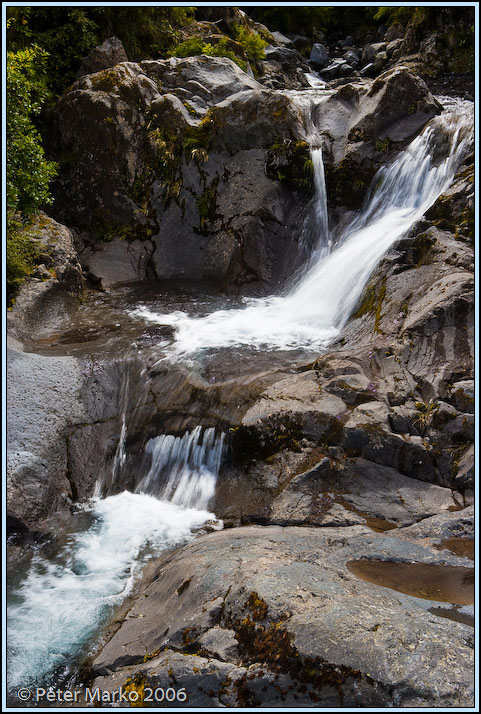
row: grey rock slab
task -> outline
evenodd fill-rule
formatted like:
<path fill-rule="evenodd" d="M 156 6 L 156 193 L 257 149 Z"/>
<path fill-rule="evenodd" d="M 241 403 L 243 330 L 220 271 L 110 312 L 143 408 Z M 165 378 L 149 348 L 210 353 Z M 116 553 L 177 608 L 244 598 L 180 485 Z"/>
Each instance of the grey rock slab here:
<path fill-rule="evenodd" d="M 439 513 L 447 513 L 463 501 L 461 494 L 455 494 L 449 489 L 408 477 L 391 468 L 361 458 L 349 459 L 340 457 L 336 458 L 325 458 L 309 471 L 296 475 L 278 497 L 273 501 L 270 518 L 273 522 L 282 524 L 341 525 L 347 526 L 362 523 L 379 530 L 405 526 Z"/>
<path fill-rule="evenodd" d="M 48 357 L 22 352 L 14 342 L 7 355 L 8 405 L 8 432 L 7 509 L 29 527 L 67 503 L 72 497 L 71 486 L 67 478 L 67 448 L 66 435 L 73 426 L 86 418 L 82 400 L 83 378 L 81 367 L 76 359 L 69 357 Z"/>
<path fill-rule="evenodd" d="M 143 241 L 139 240 L 130 241 L 117 239 L 110 242 L 97 244 L 94 249 L 87 247 L 80 254 L 82 263 L 91 274 L 100 280 L 103 288 L 108 288 L 118 284 L 135 281 L 144 280 L 147 276 L 148 267 L 154 250 L 152 242 L 148 240 Z"/>
<path fill-rule="evenodd" d="M 240 657 L 232 650 L 231 666 L 263 667 L 258 682 L 267 687 L 271 673 L 289 674 L 293 680 L 316 685 L 320 703 L 343 700 L 343 705 L 369 706 L 373 701 L 388 706 L 471 705 L 473 694 L 473 658 L 470 627 L 430 613 L 432 602 L 363 581 L 347 570 L 346 563 L 360 558 L 457 566 L 465 565 L 465 559 L 401 538 L 373 533 L 363 526 L 336 528 L 250 527 L 206 534 L 160 563 L 156 580 L 149 585 L 92 665 L 94 671 L 111 676 L 118 670 L 123 677 L 153 665 L 142 661 L 163 646 L 187 653 L 200 645 L 200 638 L 214 628 L 236 631 Z M 332 692 L 332 677 L 336 668 L 340 675 L 339 687 Z M 158 656 L 170 659 L 174 655 L 166 651 Z M 165 675 L 167 666 L 157 667 Z M 265 638 L 277 631 L 270 641 Z"/>
<path fill-rule="evenodd" d="M 148 76 L 162 81 L 164 91 L 173 88 L 183 87 L 190 90 L 194 94 L 199 94 L 198 88 L 193 91 L 192 81 L 201 86 L 204 94 L 203 99 L 208 100 L 211 106 L 220 102 L 234 94 L 247 89 L 260 89 L 261 85 L 241 69 L 238 65 L 228 58 L 201 55 L 201 56 L 182 58 L 171 58 L 167 60 L 145 60 L 140 63 L 140 67 Z"/>

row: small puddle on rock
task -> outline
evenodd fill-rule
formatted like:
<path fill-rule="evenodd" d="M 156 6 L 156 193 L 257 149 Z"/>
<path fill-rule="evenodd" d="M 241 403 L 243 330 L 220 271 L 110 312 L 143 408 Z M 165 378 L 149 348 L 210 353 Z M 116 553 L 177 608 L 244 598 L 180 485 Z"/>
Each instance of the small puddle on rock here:
<path fill-rule="evenodd" d="M 460 611 L 456 608 L 450 608 L 434 607 L 428 609 L 428 612 L 437 616 L 441 617 L 473 627 L 474 627 L 474 615 Z"/>
<path fill-rule="evenodd" d="M 446 549 L 461 557 L 466 557 L 474 561 L 474 540 L 472 539 L 457 537 L 452 537 L 442 541 L 437 547 L 440 549 Z"/>
<path fill-rule="evenodd" d="M 457 605 L 469 605 L 474 603 L 474 569 L 470 568 L 433 564 L 370 560 L 353 560 L 346 564 L 349 571 L 364 581 L 392 589 L 405 594 L 434 601 L 447 602 Z"/>

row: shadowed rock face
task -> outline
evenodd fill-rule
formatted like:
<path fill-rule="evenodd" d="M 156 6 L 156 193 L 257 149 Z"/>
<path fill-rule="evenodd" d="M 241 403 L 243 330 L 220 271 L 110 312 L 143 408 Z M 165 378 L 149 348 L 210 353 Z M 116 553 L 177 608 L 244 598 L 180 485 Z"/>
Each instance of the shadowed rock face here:
<path fill-rule="evenodd" d="M 308 156 L 303 119 L 291 95 L 264 87 L 228 59 L 202 56 L 179 59 L 125 62 L 80 78 L 60 100 L 57 112 L 58 140 L 56 148 L 62 169 L 55 187 L 58 218 L 80 230 L 85 243 L 80 255 L 83 266 L 105 286 L 148 277 L 209 278 L 237 285 L 254 283 L 266 289 L 283 281 L 300 262 L 297 245 L 302 231 L 302 216 L 313 188 L 301 169 Z M 334 204 L 346 204 L 345 186 L 354 184 L 360 201 L 376 168 L 387 160 L 378 143 L 388 141 L 391 151 L 416 134 L 440 108 L 422 81 L 403 67 L 391 69 L 373 82 L 363 79 L 337 89 L 317 110 L 316 122 L 323 130 L 329 192 Z M 267 170 L 276 154 L 291 144 L 304 150 L 301 162 L 298 153 L 288 151 L 275 171 Z"/>

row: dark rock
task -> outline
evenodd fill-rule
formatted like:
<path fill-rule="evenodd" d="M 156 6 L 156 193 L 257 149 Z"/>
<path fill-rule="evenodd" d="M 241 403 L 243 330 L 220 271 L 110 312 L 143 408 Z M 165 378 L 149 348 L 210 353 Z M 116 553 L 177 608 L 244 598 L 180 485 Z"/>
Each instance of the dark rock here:
<path fill-rule="evenodd" d="M 382 71 L 382 70 L 388 61 L 388 56 L 385 51 L 381 51 L 375 54 L 373 65 L 374 63 L 374 71 L 376 74 Z"/>
<path fill-rule="evenodd" d="M 349 63 L 342 59 L 335 59 L 324 69 L 320 73 L 323 79 L 327 81 L 335 79 L 339 77 L 347 77 L 354 73 L 354 69 Z"/>
<path fill-rule="evenodd" d="M 399 39 L 403 38 L 405 30 L 404 26 L 400 23 L 393 23 L 387 30 L 384 35 L 384 40 L 386 43 L 390 43 Z"/>
<path fill-rule="evenodd" d="M 400 48 L 402 44 L 402 39 L 394 39 L 388 43 L 385 51 L 386 51 L 387 56 L 389 59 L 391 58 L 395 59 L 394 54 L 396 51 L 400 50 Z"/>
<path fill-rule="evenodd" d="M 359 66 L 360 59 L 357 53 L 352 50 L 350 50 L 344 53 L 343 58 L 349 65 L 355 69 Z"/>
<path fill-rule="evenodd" d="M 265 54 L 268 61 L 274 61 L 279 63 L 284 70 L 291 70 L 296 67 L 305 63 L 305 59 L 297 50 L 286 47 L 274 47 L 270 49 L 266 48 Z"/>
<path fill-rule="evenodd" d="M 371 62 L 367 64 L 360 70 L 360 76 L 365 77 L 373 77 L 375 73 L 374 64 L 375 63 Z"/>
<path fill-rule="evenodd" d="M 342 48 L 349 47 L 353 46 L 353 37 L 350 35 L 345 38 L 346 39 L 341 40 L 338 42 L 338 46 Z"/>
<path fill-rule="evenodd" d="M 386 48 L 386 42 L 379 42 L 377 43 L 369 44 L 364 46 L 361 57 L 361 61 L 363 66 L 375 61 L 374 60 L 378 53 L 384 51 Z"/>
<path fill-rule="evenodd" d="M 122 43 L 118 37 L 112 37 L 107 39 L 100 45 L 95 48 L 83 61 L 77 73 L 77 78 L 104 70 L 112 67 L 122 62 L 129 61 Z"/>
<path fill-rule="evenodd" d="M 319 43 L 315 43 L 312 47 L 310 57 L 310 62 L 318 68 L 325 68 L 329 63 L 328 51 L 326 47 Z"/>

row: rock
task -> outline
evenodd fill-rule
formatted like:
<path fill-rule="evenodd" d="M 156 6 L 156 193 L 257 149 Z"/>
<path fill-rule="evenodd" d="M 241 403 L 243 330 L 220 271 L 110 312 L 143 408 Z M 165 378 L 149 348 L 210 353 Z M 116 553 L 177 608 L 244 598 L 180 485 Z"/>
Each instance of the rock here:
<path fill-rule="evenodd" d="M 392 130 L 398 142 L 402 138 L 407 139 L 412 136 L 431 118 L 440 112 L 439 105 L 429 92 L 424 82 L 403 67 L 397 67 L 385 72 L 373 82 L 368 94 L 364 97 L 362 109 L 363 118 L 355 123 L 349 134 L 351 141 L 358 138 L 366 141 L 371 136 L 375 135 L 381 138 L 389 137 Z"/>
<path fill-rule="evenodd" d="M 456 470 L 455 480 L 456 488 L 464 492 L 468 490 L 474 490 L 475 466 L 474 445 L 472 445 L 467 448 L 454 465 Z"/>
<path fill-rule="evenodd" d="M 343 58 L 349 65 L 355 69 L 359 66 L 360 59 L 357 53 L 352 50 L 348 50 L 348 51 L 344 53 Z"/>
<path fill-rule="evenodd" d="M 314 372 L 305 372 L 299 375 L 288 377 L 270 386 L 261 396 L 260 400 L 247 411 L 242 420 L 242 425 L 249 428 L 251 433 L 255 433 L 257 441 L 270 443 L 294 435 L 294 438 L 303 436 L 317 440 L 326 439 L 338 432 L 341 427 L 340 420 L 346 409 L 344 402 L 336 396 L 320 393 L 318 382 Z"/>
<path fill-rule="evenodd" d="M 293 40 L 288 37 L 287 37 L 280 32 L 279 31 L 275 31 L 271 33 L 273 38 L 275 39 L 279 46 L 280 45 L 285 47 L 289 47 L 294 44 Z"/>
<path fill-rule="evenodd" d="M 339 77 L 346 77 L 351 75 L 354 71 L 353 67 L 349 63 L 344 60 L 340 59 L 335 59 L 325 68 L 320 71 L 321 77 L 327 81 L 335 79 Z"/>
<path fill-rule="evenodd" d="M 452 398 L 456 407 L 460 411 L 465 412 L 474 413 L 474 401 L 475 397 L 474 392 L 474 380 L 463 380 L 458 382 L 453 383 L 450 389 Z"/>
<path fill-rule="evenodd" d="M 394 58 L 394 53 L 399 50 L 402 44 L 402 39 L 394 39 L 387 44 L 386 48 L 386 52 L 387 56 L 389 59 Z"/>
<path fill-rule="evenodd" d="M 382 70 L 388 61 L 388 54 L 384 51 L 376 53 L 373 64 L 374 66 L 374 71 L 376 74 L 382 71 Z"/>
<path fill-rule="evenodd" d="M 238 649 L 239 645 L 236 639 L 234 630 L 228 630 L 218 627 L 213 627 L 202 635 L 199 641 L 203 650 L 207 651 L 210 655 L 222 661 L 230 661 L 235 660 L 239 657 Z"/>
<path fill-rule="evenodd" d="M 108 288 L 115 285 L 145 279 L 154 273 L 151 264 L 154 248 L 152 241 L 144 240 L 136 240 L 129 242 L 125 240 L 115 240 L 102 244 L 97 244 L 92 247 L 87 247 L 80 252 L 80 258 L 85 268 L 90 274 L 90 276 L 99 280 L 103 288 Z"/>
<path fill-rule="evenodd" d="M 374 64 L 375 63 L 371 62 L 367 64 L 360 70 L 360 76 L 363 77 L 373 77 L 375 73 Z"/>
<path fill-rule="evenodd" d="M 386 42 L 379 42 L 377 43 L 369 44 L 365 45 L 362 52 L 361 61 L 362 65 L 364 66 L 374 61 L 375 58 L 378 53 L 384 51 L 386 48 Z"/>
<path fill-rule="evenodd" d="M 93 50 L 83 61 L 77 73 L 77 78 L 104 70 L 112 67 L 120 63 L 128 61 L 128 58 L 122 43 L 118 37 L 112 37 L 107 39 Z"/>
<path fill-rule="evenodd" d="M 272 61 L 279 63 L 282 69 L 285 70 L 290 71 L 301 65 L 305 64 L 305 59 L 297 50 L 286 47 L 273 47 L 273 48 L 265 50 L 266 58 L 269 62 Z"/>
<path fill-rule="evenodd" d="M 298 51 L 307 53 L 307 52 L 311 46 L 311 42 L 309 38 L 305 36 L 301 35 L 292 35 L 292 42 L 294 46 Z M 322 42 L 319 43 L 322 44 Z"/>
<path fill-rule="evenodd" d="M 353 37 L 349 34 L 345 39 L 341 40 L 338 42 L 338 46 L 342 48 L 347 47 L 351 47 L 353 44 Z"/>
<path fill-rule="evenodd" d="M 439 513 L 447 512 L 463 501 L 459 492 L 455 497 L 450 489 L 428 484 L 402 475 L 394 470 L 360 458 L 346 459 L 338 448 L 336 456 L 323 459 L 309 471 L 296 475 L 273 502 L 269 522 L 284 526 L 288 525 L 347 526 L 362 523 L 379 532 L 410 525 L 415 522 Z"/>
<path fill-rule="evenodd" d="M 84 280 L 76 249 L 72 232 L 65 226 L 58 223 L 40 211 L 32 220 L 31 224 L 22 231 L 25 238 L 33 244 L 43 260 L 43 264 L 37 268 L 37 280 L 28 279 L 22 284 L 12 307 L 7 313 L 7 321 L 9 334 L 20 339 L 33 339 L 51 330 L 76 307 L 84 286 Z"/>
<path fill-rule="evenodd" d="M 324 45 L 319 43 L 315 43 L 312 47 L 310 57 L 310 62 L 314 64 L 318 68 L 326 68 L 329 62 L 328 55 L 328 50 Z"/>
<path fill-rule="evenodd" d="M 13 340 L 8 351 L 7 372 L 9 386 L 8 395 L 8 408 L 9 420 L 7 470 L 7 511 L 30 527 L 70 502 L 76 495 L 74 486 L 69 482 L 67 463 L 67 435 L 74 424 L 85 420 L 86 416 L 81 397 L 83 383 L 82 372 L 76 359 L 69 357 L 47 357 L 23 352 L 19 343 Z"/>
<path fill-rule="evenodd" d="M 217 705 L 276 702 L 275 685 L 284 691 L 282 705 L 356 706 L 471 706 L 473 699 L 473 658 L 470 627 L 431 613 L 440 604 L 365 582 L 353 574 L 346 564 L 364 559 L 423 564 L 429 567 L 459 567 L 469 574 L 468 560 L 417 542 L 413 533 L 407 539 L 377 534 L 362 526 L 330 529 L 261 527 L 252 526 L 205 535 L 176 554 L 167 556 L 156 573 L 156 580 L 148 585 L 124 621 L 93 662 L 94 685 L 111 691 L 137 675 L 146 685 L 189 684 L 189 704 L 202 702 L 202 692 L 211 688 L 210 699 Z M 201 642 L 210 637 L 220 638 L 219 630 L 226 630 L 225 641 L 232 641 L 232 630 L 239 647 L 229 650 L 229 662 L 222 663 L 201 649 Z M 210 605 L 220 601 L 222 605 L 210 616 Z M 178 595 L 179 585 L 190 579 L 189 586 Z M 416 664 L 422 655 L 423 670 Z M 376 633 L 366 641 L 366 632 Z M 201 657 L 190 657 L 196 651 Z M 233 687 L 231 682 L 244 682 Z"/>
<path fill-rule="evenodd" d="M 300 261 L 296 245 L 302 226 L 299 216 L 309 198 L 304 188 L 297 195 L 277 177 L 265 177 L 266 151 L 284 141 L 302 141 L 302 127 L 298 109 L 288 96 L 268 91 L 227 58 L 202 56 L 120 64 L 112 69 L 81 78 L 60 101 L 58 118 L 62 150 L 77 158 L 63 163 L 56 204 L 64 218 L 90 236 L 81 255 L 85 266 L 106 285 L 149 277 L 190 277 L 241 282 L 277 282 L 292 270 L 292 261 Z M 296 51 L 277 47 L 278 54 L 298 61 Z M 232 199 L 231 185 L 241 192 L 243 209 Z M 91 166 L 77 160 L 87 152 L 97 157 Z M 74 130 L 80 122 L 90 127 L 87 133 Z M 249 172 L 249 182 L 239 171 Z"/>
<path fill-rule="evenodd" d="M 405 30 L 404 26 L 400 23 L 395 22 L 387 30 L 384 35 L 384 40 L 386 43 L 390 43 L 394 41 L 402 40 Z"/>

